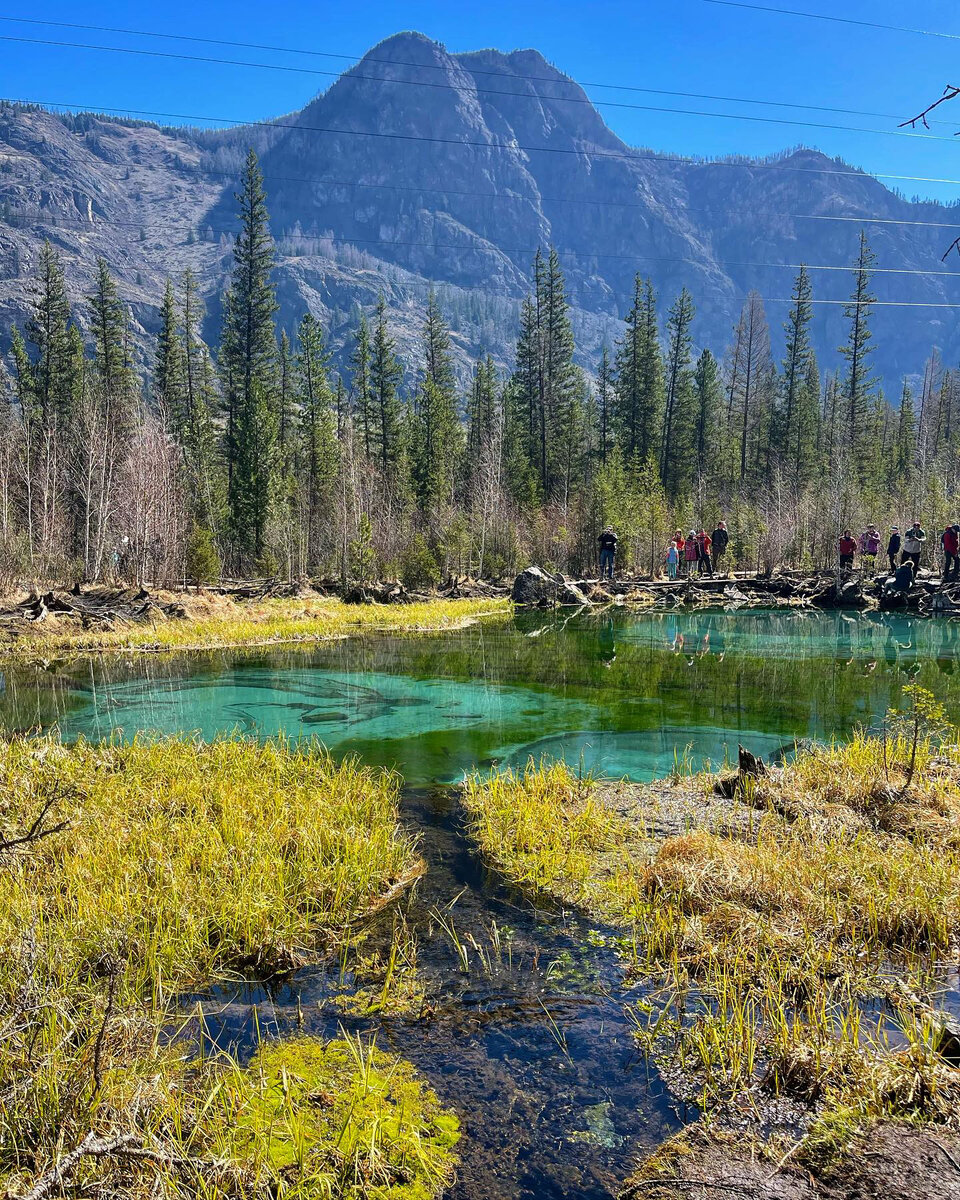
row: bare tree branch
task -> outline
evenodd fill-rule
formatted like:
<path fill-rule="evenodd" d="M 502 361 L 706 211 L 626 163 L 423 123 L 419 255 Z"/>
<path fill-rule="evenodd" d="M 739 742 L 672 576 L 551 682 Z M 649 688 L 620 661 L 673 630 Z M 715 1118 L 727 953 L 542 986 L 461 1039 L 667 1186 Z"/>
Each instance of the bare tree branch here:
<path fill-rule="evenodd" d="M 0 838 L 0 854 L 26 844 L 34 843 L 42 839 L 55 834 L 61 832 L 69 826 L 69 821 L 65 820 L 50 826 L 45 825 L 46 818 L 59 799 L 59 796 L 54 796 L 43 806 L 39 814 L 25 833 L 9 839 Z"/>
<path fill-rule="evenodd" d="M 59 1159 L 45 1175 L 41 1177 L 30 1191 L 23 1194 L 19 1200 L 42 1200 L 61 1187 L 66 1177 L 84 1157 L 97 1158 L 115 1156 L 136 1141 L 135 1134 L 128 1133 L 110 1139 L 98 1137 L 90 1131 L 74 1149 Z"/>
<path fill-rule="evenodd" d="M 943 255 L 941 261 L 946 261 L 947 257 L 955 250 L 960 254 L 960 236 L 959 236 L 953 240 Z"/>
<path fill-rule="evenodd" d="M 898 128 L 908 127 L 915 129 L 919 122 L 926 129 L 930 128 L 927 118 L 931 112 L 944 102 L 951 101 L 960 95 L 960 87 L 948 84 L 939 98 L 917 115 L 901 123 Z"/>

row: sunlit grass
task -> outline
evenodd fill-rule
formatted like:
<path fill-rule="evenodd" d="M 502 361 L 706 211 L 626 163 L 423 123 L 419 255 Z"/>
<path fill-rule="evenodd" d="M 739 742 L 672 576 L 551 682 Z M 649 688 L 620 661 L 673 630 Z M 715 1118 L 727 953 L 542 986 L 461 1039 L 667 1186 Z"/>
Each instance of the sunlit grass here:
<path fill-rule="evenodd" d="M 45 622 L 19 631 L 16 637 L 0 641 L 0 654 L 30 658 L 66 653 L 115 650 L 124 651 L 198 650 L 237 646 L 320 641 L 367 632 L 422 632 L 460 628 L 480 618 L 510 613 L 512 607 L 507 600 L 437 600 L 401 605 L 348 605 L 335 598 L 297 599 L 270 599 L 240 603 L 221 599 L 214 605 L 183 597 L 189 615 L 185 618 L 164 618 L 120 625 L 110 629 L 84 629 L 71 618 Z"/>
<path fill-rule="evenodd" d="M 0 1190 L 19 1191 L 88 1136 L 132 1139 L 124 1150 L 78 1161 L 69 1183 L 91 1194 L 172 1195 L 280 1194 L 301 1197 L 433 1197 L 450 1174 L 455 1124 L 405 1066 L 360 1044 L 303 1043 L 296 1061 L 266 1049 L 248 1070 L 228 1059 L 197 1062 L 185 1042 L 170 1039 L 179 992 L 237 972 L 270 975 L 319 952 L 334 955 L 362 922 L 423 869 L 414 844 L 398 825 L 396 778 L 352 763 L 338 764 L 316 746 L 226 738 L 208 745 L 183 738 L 68 748 L 49 738 L 0 743 L 0 838 L 23 831 L 52 800 L 47 822 L 66 826 L 38 842 L 0 851 Z M 297 1113 L 280 1109 L 292 1095 Z M 234 1118 L 232 1141 L 223 1124 Z"/>
<path fill-rule="evenodd" d="M 821 1149 L 840 1142 L 839 1131 L 878 1115 L 954 1122 L 960 1097 L 960 1075 L 935 1053 L 936 1028 L 928 1017 L 899 1002 L 890 984 L 897 975 L 921 995 L 930 987 L 934 962 L 950 953 L 960 932 L 960 775 L 951 755 L 922 739 L 910 779 L 911 739 L 900 731 L 884 740 L 860 735 L 849 745 L 802 752 L 794 763 L 745 785 L 735 822 L 729 806 L 712 808 L 701 826 L 658 841 L 605 806 L 602 786 L 555 764 L 468 781 L 464 794 L 474 833 L 485 856 L 516 884 L 572 902 L 625 928 L 627 971 L 650 989 L 634 1008 L 638 1037 L 683 1094 L 709 1112 L 735 1102 L 740 1111 L 759 1108 L 774 1095 L 787 1096 L 819 1112 L 808 1146 Z M 705 792 L 707 780 L 677 781 L 677 792 Z M 650 810 L 665 801 L 650 794 Z"/>

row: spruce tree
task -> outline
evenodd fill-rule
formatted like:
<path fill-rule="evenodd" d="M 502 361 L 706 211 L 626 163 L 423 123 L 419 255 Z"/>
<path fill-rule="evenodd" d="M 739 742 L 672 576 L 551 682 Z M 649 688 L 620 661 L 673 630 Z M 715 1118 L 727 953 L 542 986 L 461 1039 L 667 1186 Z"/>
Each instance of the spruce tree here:
<path fill-rule="evenodd" d="M 384 476 L 388 476 L 392 467 L 396 466 L 400 458 L 402 409 L 398 390 L 402 377 L 402 367 L 396 355 L 396 344 L 388 329 L 385 298 L 381 292 L 378 300 L 374 333 L 371 345 L 370 366 L 370 386 L 373 422 L 372 446 Z"/>
<path fill-rule="evenodd" d="M 625 320 L 625 333 L 618 343 L 616 356 L 619 440 L 627 459 L 643 461 L 658 447 L 664 407 L 663 378 L 663 364 L 657 327 L 656 298 L 651 282 L 642 280 L 639 274 L 635 277 L 633 302 Z"/>
<path fill-rule="evenodd" d="M 812 354 L 809 327 L 813 315 L 811 282 L 806 267 L 802 265 L 793 285 L 791 308 L 784 326 L 785 340 L 780 405 L 773 431 L 775 443 L 774 458 L 791 466 L 795 474 L 799 478 L 804 458 L 804 441 L 811 431 L 805 427 L 808 410 L 805 393 L 809 381 L 808 368 Z"/>
<path fill-rule="evenodd" d="M 179 330 L 179 317 L 173 283 L 167 278 L 160 313 L 160 326 L 157 338 L 153 377 L 153 391 L 154 399 L 171 433 L 177 437 L 185 419 L 185 365 Z"/>
<path fill-rule="evenodd" d="M 717 471 L 716 453 L 719 418 L 722 406 L 723 394 L 719 366 L 714 356 L 708 349 L 704 349 L 698 358 L 694 369 L 692 382 L 694 398 L 693 412 L 694 420 L 694 447 L 698 474 L 715 475 Z"/>
<path fill-rule="evenodd" d="M 331 494 L 339 462 L 339 452 L 327 369 L 330 357 L 325 347 L 322 328 L 309 311 L 302 317 L 298 330 L 298 352 L 296 361 L 300 415 L 300 470 L 305 492 L 308 542 L 308 562 L 311 567 L 318 566 L 319 526 L 321 518 L 329 515 Z"/>
<path fill-rule="evenodd" d="M 597 452 L 601 464 L 605 464 L 615 444 L 613 402 L 615 395 L 615 380 L 612 370 L 608 346 L 604 344 L 601 350 L 601 358 L 597 378 L 596 409 L 597 439 Z"/>
<path fill-rule="evenodd" d="M 250 149 L 241 176 L 241 190 L 237 196 L 241 229 L 234 245 L 234 267 L 225 305 L 225 321 L 220 360 L 227 410 L 227 438 L 229 530 L 234 559 L 240 565 L 263 558 L 268 547 L 269 530 L 276 492 L 278 423 L 277 418 L 277 346 L 274 319 L 277 303 L 271 277 L 274 256 L 262 176 L 254 150 Z"/>
<path fill-rule="evenodd" d="M 48 428 L 57 421 L 68 418 L 72 409 L 74 393 L 73 366 L 71 351 L 71 314 L 62 264 L 57 253 L 47 240 L 43 242 L 35 282 L 35 295 L 31 313 L 25 327 L 27 339 L 34 348 L 30 373 L 30 389 L 39 410 L 39 419 Z"/>
<path fill-rule="evenodd" d="M 357 415 L 364 452 L 368 460 L 373 458 L 375 416 L 371 380 L 371 352 L 369 330 L 365 315 L 361 313 L 355 337 L 355 343 L 350 362 L 352 373 L 352 401 L 354 410 Z"/>
<path fill-rule="evenodd" d="M 435 297 L 431 292 L 422 338 L 426 372 L 416 394 L 411 445 L 411 466 L 414 491 L 421 511 L 428 512 L 438 505 L 452 501 L 454 485 L 459 473 L 463 442 L 457 410 L 456 382 L 448 332 Z"/>
<path fill-rule="evenodd" d="M 693 481 L 696 465 L 694 396 L 692 375 L 690 367 L 692 341 L 691 328 L 695 312 L 691 295 L 684 287 L 668 313 L 668 346 L 666 372 L 666 403 L 663 446 L 661 457 L 661 474 L 664 486 L 669 494 L 676 496 L 688 490 Z"/>
<path fill-rule="evenodd" d="M 869 357 L 872 351 L 872 334 L 868 324 L 875 298 L 871 290 L 871 270 L 875 262 L 875 256 L 869 246 L 865 232 L 861 230 L 857 262 L 854 268 L 855 286 L 844 312 L 850 326 L 847 342 L 839 349 L 848 364 L 843 384 L 845 436 L 844 443 L 853 455 L 857 446 L 861 442 L 873 392 L 874 380 L 871 374 Z"/>

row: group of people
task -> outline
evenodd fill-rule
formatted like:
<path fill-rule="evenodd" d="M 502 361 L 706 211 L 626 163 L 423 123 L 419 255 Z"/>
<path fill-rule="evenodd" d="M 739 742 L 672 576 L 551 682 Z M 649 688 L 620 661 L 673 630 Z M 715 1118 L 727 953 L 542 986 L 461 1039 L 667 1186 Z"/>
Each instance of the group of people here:
<path fill-rule="evenodd" d="M 893 580 L 890 586 L 898 590 L 908 590 L 916 577 L 927 536 L 919 521 L 915 521 L 902 535 L 899 526 L 892 526 L 887 544 L 886 555 Z M 840 572 L 853 571 L 858 553 L 863 569 L 867 571 L 875 569 L 881 546 L 881 536 L 876 526 L 871 524 L 856 540 L 848 528 L 837 541 Z M 939 538 L 943 561 L 942 581 L 946 583 L 960 581 L 960 524 L 952 523 L 945 527 Z"/>
<path fill-rule="evenodd" d="M 721 520 L 712 535 L 702 528 L 699 532 L 691 529 L 686 536 L 678 528 L 665 551 L 665 562 L 668 578 L 676 579 L 681 569 L 686 577 L 690 577 L 693 573 L 713 575 L 726 552 L 729 541 L 729 533 L 725 522 Z M 598 538 L 599 549 L 600 577 L 613 579 L 618 537 L 612 526 L 606 526 Z"/>
<path fill-rule="evenodd" d="M 665 562 L 668 578 L 676 579 L 680 570 L 689 578 L 693 573 L 713 575 L 726 551 L 730 537 L 725 522 L 721 521 L 711 535 L 702 527 L 699 532 L 692 529 L 684 536 L 681 529 L 676 531 L 667 548 L 665 555 Z"/>
<path fill-rule="evenodd" d="M 863 569 L 868 570 L 875 568 L 882 544 L 881 534 L 875 525 L 870 524 L 857 540 L 849 529 L 845 529 L 838 542 L 839 571 L 853 571 L 858 553 Z M 886 550 L 890 573 L 894 573 L 898 567 L 910 563 L 914 571 L 918 568 L 924 544 L 927 536 L 919 522 L 915 521 L 902 536 L 898 525 L 891 528 Z M 946 554 L 949 546 L 960 571 L 960 561 L 957 557 L 958 540 L 954 530 L 960 532 L 960 527 L 949 526 L 940 540 Z"/>

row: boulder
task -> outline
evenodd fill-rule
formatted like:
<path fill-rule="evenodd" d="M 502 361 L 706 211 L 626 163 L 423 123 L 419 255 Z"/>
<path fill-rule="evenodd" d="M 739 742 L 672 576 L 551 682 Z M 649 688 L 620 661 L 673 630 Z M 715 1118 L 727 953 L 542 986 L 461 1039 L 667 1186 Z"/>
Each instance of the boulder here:
<path fill-rule="evenodd" d="M 551 604 L 568 605 L 587 605 L 591 603 L 584 592 L 577 584 L 567 580 L 560 574 L 551 574 L 536 566 L 532 566 L 525 569 L 516 576 L 511 593 L 514 603 L 523 606 L 546 606 Z"/>

